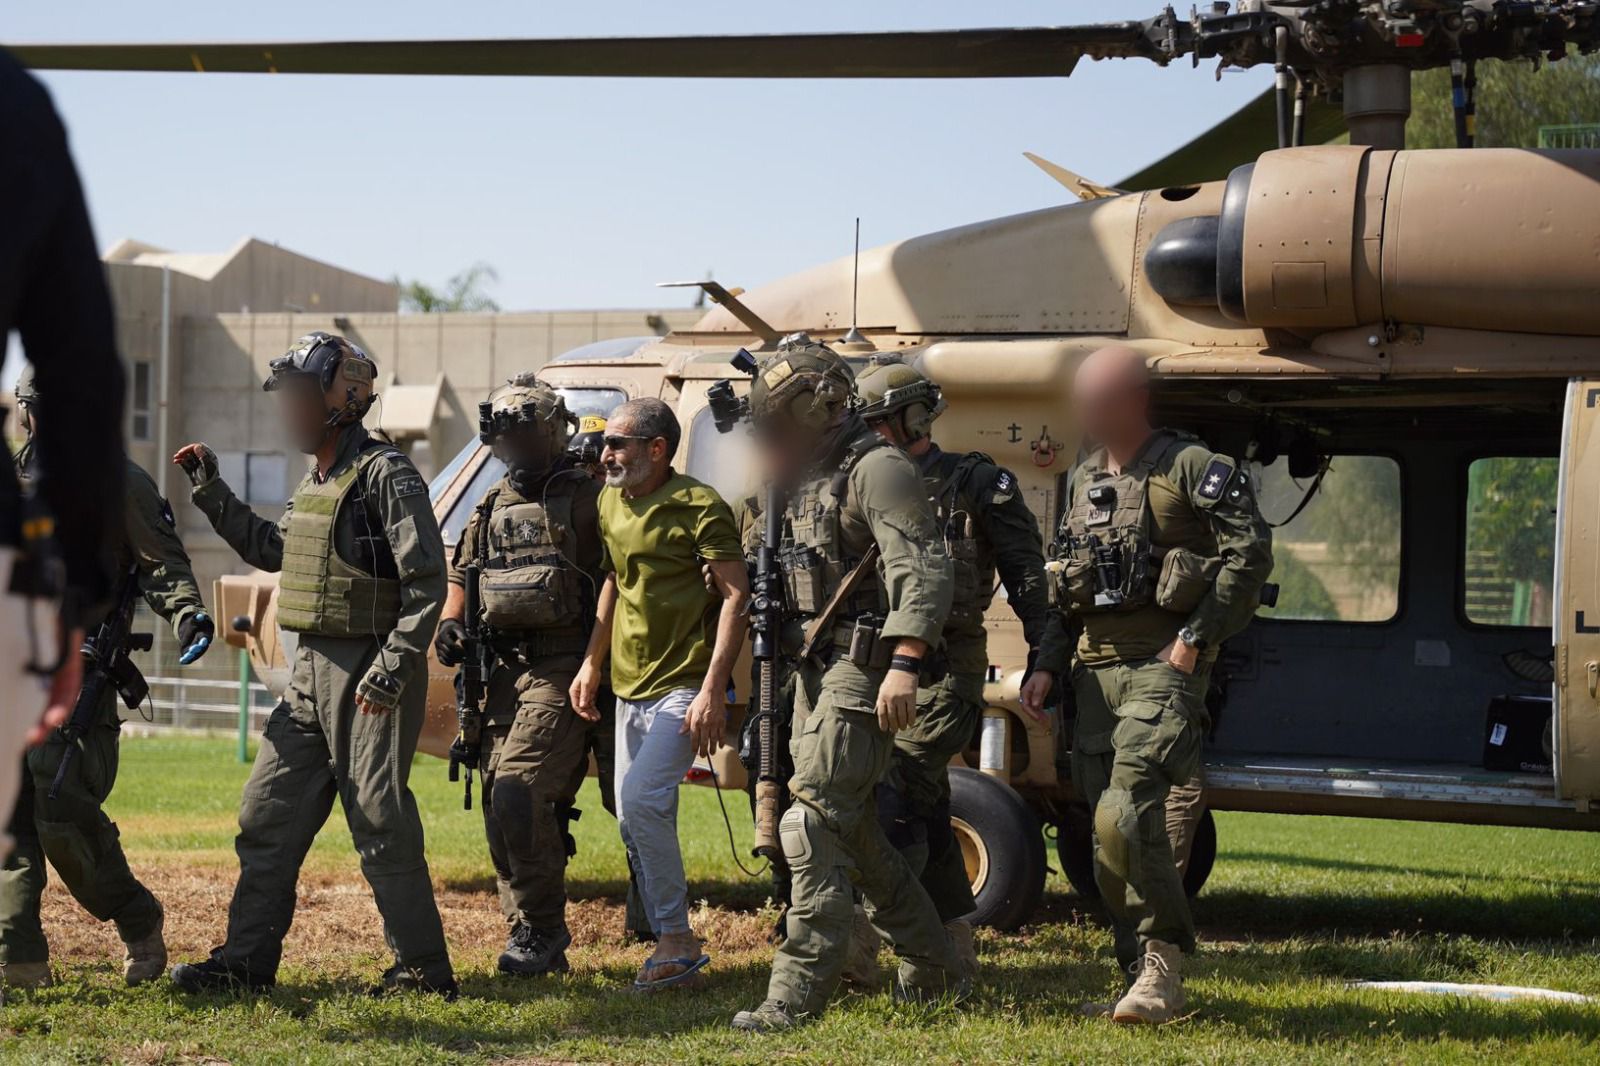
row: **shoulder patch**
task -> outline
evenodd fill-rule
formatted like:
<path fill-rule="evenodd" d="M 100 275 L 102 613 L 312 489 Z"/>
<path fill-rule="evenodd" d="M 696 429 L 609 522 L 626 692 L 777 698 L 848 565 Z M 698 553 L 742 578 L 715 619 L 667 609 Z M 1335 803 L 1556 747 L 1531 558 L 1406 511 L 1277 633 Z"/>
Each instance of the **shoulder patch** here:
<path fill-rule="evenodd" d="M 427 490 L 426 483 L 415 470 L 402 470 L 395 475 L 391 483 L 396 496 L 403 497 L 425 494 Z"/>
<path fill-rule="evenodd" d="M 1221 455 L 1212 458 L 1206 467 L 1195 490 L 1197 496 L 1202 500 L 1215 501 L 1222 498 L 1235 469 L 1232 461 Z"/>
<path fill-rule="evenodd" d="M 176 527 L 175 515 L 169 501 L 165 499 L 161 499 L 160 515 L 169 527 Z"/>
<path fill-rule="evenodd" d="M 1016 486 L 1016 479 L 1010 471 L 1001 468 L 994 483 L 993 489 L 997 500 L 1009 498 Z"/>

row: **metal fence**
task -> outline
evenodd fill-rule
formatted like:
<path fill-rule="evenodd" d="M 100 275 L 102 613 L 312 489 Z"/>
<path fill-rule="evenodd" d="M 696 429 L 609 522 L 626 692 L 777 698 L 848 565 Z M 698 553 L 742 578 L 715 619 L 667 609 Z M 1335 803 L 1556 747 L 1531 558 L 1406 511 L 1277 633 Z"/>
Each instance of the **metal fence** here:
<path fill-rule="evenodd" d="M 150 688 L 150 696 L 139 710 L 120 710 L 132 732 L 174 730 L 232 732 L 238 729 L 240 697 L 239 652 L 221 642 L 221 635 L 200 661 L 185 667 L 176 663 L 180 650 L 169 626 L 140 602 L 135 618 L 134 631 L 153 634 L 153 648 L 148 652 L 136 652 L 132 657 L 143 673 Z M 253 736 L 261 731 L 275 702 L 270 692 L 252 675 L 247 687 L 249 731 Z"/>
<path fill-rule="evenodd" d="M 1542 149 L 1589 149 L 1600 148 L 1600 123 L 1574 124 L 1541 126 L 1538 131 L 1538 147 Z"/>

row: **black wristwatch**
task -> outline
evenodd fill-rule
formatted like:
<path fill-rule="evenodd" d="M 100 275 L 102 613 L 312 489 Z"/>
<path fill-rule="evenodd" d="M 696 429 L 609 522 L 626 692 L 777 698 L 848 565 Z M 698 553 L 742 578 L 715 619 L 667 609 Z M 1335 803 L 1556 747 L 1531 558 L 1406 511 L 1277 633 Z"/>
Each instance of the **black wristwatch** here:
<path fill-rule="evenodd" d="M 1199 637 L 1190 626 L 1186 625 L 1177 633 L 1177 639 L 1183 643 L 1199 651 L 1204 651 L 1207 647 L 1207 641 Z"/>

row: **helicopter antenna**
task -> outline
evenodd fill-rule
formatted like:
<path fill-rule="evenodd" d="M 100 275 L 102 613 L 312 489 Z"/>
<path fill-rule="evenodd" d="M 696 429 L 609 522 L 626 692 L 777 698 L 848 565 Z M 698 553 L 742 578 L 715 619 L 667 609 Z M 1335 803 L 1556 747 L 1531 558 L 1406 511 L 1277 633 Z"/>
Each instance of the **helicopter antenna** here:
<path fill-rule="evenodd" d="M 858 330 L 859 257 L 860 249 L 860 219 L 857 215 L 855 222 L 854 248 L 852 286 L 852 312 L 850 329 L 840 338 L 840 347 L 872 349 L 876 346 Z"/>

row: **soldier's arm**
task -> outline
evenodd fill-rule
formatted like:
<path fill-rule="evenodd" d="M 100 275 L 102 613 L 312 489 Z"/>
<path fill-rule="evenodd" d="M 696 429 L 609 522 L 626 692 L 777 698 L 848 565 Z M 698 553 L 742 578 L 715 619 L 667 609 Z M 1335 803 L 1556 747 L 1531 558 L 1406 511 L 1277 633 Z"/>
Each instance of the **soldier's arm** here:
<path fill-rule="evenodd" d="M 1003 468 L 988 466 L 981 471 L 981 478 L 975 486 L 978 505 L 976 517 L 994 554 L 998 573 L 1006 592 L 1010 608 L 1020 621 L 1029 647 L 1037 653 L 1043 644 L 1049 610 L 1045 581 L 1043 543 L 1038 521 L 1027 505 L 1015 476 Z"/>
<path fill-rule="evenodd" d="M 1047 607 L 1042 634 L 1035 662 L 1035 669 L 1060 677 L 1067 673 L 1071 663 L 1072 649 L 1069 627 L 1068 604 L 1061 603 Z M 1073 497 L 1074 470 L 1067 478 L 1063 491 L 1061 514 L 1061 525 L 1056 534 L 1056 543 L 1064 543 L 1066 537 L 1065 520 L 1070 510 Z"/>
<path fill-rule="evenodd" d="M 273 573 L 282 570 L 283 546 L 283 530 L 290 516 L 290 505 L 286 505 L 282 518 L 276 523 L 263 519 L 235 495 L 219 476 L 192 490 L 191 497 L 196 506 L 205 514 L 215 530 L 247 564 Z"/>
<path fill-rule="evenodd" d="M 427 648 L 437 627 L 447 587 L 445 551 L 441 533 L 429 500 L 426 483 L 409 461 L 386 456 L 372 461 L 368 469 L 367 502 L 380 519 L 395 562 L 401 593 L 399 619 L 387 636 L 377 664 L 403 688 L 424 666 Z"/>
<path fill-rule="evenodd" d="M 167 501 L 161 497 L 153 480 L 141 470 L 130 470 L 126 479 L 125 522 L 128 541 L 139 571 L 139 587 L 150 607 L 170 623 L 175 634 L 179 633 L 183 619 L 205 608 L 188 556 L 176 532 L 175 518 Z"/>
<path fill-rule="evenodd" d="M 1260 514 L 1247 470 L 1239 469 L 1230 457 L 1208 453 L 1203 448 L 1189 448 L 1180 454 L 1173 467 L 1179 487 L 1210 526 L 1223 564 L 1214 584 L 1188 619 L 1189 628 L 1212 649 L 1247 626 L 1259 605 L 1260 590 L 1272 571 L 1271 530 Z"/>
<path fill-rule="evenodd" d="M 929 646 L 937 645 L 952 605 L 954 577 L 923 482 L 910 460 L 894 449 L 880 448 L 865 456 L 851 472 L 850 488 L 866 517 L 879 549 L 890 610 L 881 633 L 885 639 L 911 639 Z"/>

